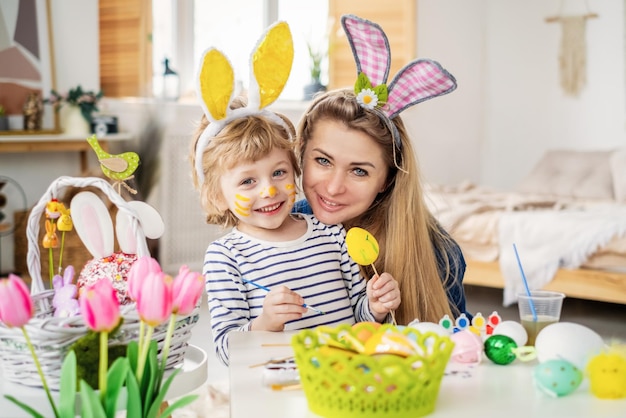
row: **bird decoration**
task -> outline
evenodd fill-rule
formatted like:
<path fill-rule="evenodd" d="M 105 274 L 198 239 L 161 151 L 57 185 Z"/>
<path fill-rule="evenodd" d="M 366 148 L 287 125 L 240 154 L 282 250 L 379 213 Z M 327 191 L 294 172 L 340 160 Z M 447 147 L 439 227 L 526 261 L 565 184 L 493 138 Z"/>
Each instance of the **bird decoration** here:
<path fill-rule="evenodd" d="M 107 177 L 115 181 L 114 186 L 118 185 L 118 193 L 122 184 L 130 193 L 134 194 L 138 192 L 129 186 L 124 182 L 133 178 L 133 174 L 138 167 L 140 160 L 138 154 L 134 152 L 126 152 L 119 154 L 111 154 L 105 151 L 100 144 L 95 134 L 87 138 L 88 143 L 96 153 L 102 171 Z"/>

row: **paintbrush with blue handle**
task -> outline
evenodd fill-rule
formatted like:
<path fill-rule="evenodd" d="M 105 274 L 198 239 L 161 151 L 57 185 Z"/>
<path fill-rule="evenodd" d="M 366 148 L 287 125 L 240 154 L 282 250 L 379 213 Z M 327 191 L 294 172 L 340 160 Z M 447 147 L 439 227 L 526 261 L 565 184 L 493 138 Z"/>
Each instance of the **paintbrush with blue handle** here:
<path fill-rule="evenodd" d="M 264 290 L 268 292 L 270 291 L 270 288 L 252 281 L 245 279 L 241 278 L 243 282 L 248 283 L 260 289 Z M 326 313 L 310 305 L 305 304 L 302 306 L 313 311 L 319 314 L 323 315 Z"/>

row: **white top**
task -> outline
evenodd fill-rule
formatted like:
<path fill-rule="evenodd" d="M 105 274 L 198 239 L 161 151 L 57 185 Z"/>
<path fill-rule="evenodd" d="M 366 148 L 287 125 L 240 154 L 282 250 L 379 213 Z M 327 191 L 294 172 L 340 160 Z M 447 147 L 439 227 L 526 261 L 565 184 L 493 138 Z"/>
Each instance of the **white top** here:
<path fill-rule="evenodd" d="M 311 215 L 298 215 L 306 220 L 308 228 L 306 233 L 298 239 L 287 242 L 270 242 L 257 239 L 235 229 L 230 233 L 209 245 L 206 253 L 203 271 L 205 275 L 212 331 L 216 352 L 223 363 L 228 364 L 228 335 L 233 331 L 248 331 L 252 320 L 262 313 L 264 299 L 269 289 L 283 285 L 300 294 L 307 304 L 324 311 L 324 316 L 309 309 L 300 320 L 288 322 L 284 330 L 295 330 L 324 325 L 351 324 L 361 321 L 376 321 L 370 312 L 366 292 L 366 282 L 360 274 L 358 265 L 350 259 L 345 241 L 346 231 L 341 225 L 327 226 Z M 245 282 L 241 279 L 253 282 L 264 289 Z"/>
<path fill-rule="evenodd" d="M 605 400 L 597 398 L 590 393 L 587 380 L 572 394 L 555 399 L 535 389 L 532 372 L 537 360 L 525 363 L 518 361 L 506 366 L 497 365 L 485 358 L 479 365 L 469 366 L 450 363 L 442 382 L 435 410 L 428 418 L 472 418 L 476 417 L 531 418 L 555 418 L 626 417 L 626 399 L 614 400 Z M 289 345 L 293 332 L 272 332 L 252 331 L 233 333 L 230 338 L 230 388 L 231 418 L 309 418 L 318 416 L 308 410 L 306 399 L 303 390 L 275 391 L 263 385 L 263 367 L 249 367 L 268 360 L 293 355 L 293 351 Z M 267 344 L 284 344 L 279 346 Z"/>

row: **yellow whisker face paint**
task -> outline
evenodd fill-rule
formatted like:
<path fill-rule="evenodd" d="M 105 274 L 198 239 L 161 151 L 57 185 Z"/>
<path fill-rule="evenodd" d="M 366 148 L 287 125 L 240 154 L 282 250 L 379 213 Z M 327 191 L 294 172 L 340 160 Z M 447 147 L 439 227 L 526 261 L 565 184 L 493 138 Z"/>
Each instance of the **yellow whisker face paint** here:
<path fill-rule="evenodd" d="M 292 204 L 295 203 L 296 197 L 296 191 L 295 184 L 287 184 L 285 187 L 286 190 L 288 194 L 290 203 Z"/>
<path fill-rule="evenodd" d="M 245 203 L 249 201 L 250 199 L 246 197 L 239 194 L 236 194 L 236 199 L 237 199 L 234 203 L 235 208 L 235 212 L 241 216 L 245 217 L 250 216 L 250 209 L 251 209 L 250 205 L 244 205 L 240 204 L 237 200 L 240 200 Z"/>

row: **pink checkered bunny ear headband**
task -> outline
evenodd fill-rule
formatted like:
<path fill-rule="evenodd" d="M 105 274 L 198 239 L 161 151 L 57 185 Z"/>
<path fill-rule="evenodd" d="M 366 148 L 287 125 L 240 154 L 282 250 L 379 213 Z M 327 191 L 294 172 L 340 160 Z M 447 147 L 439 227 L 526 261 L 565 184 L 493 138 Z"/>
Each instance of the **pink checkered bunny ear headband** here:
<path fill-rule="evenodd" d="M 205 114 L 210 123 L 197 141 L 195 152 L 195 168 L 200 183 L 204 183 L 204 174 L 202 166 L 202 156 L 207 145 L 226 125 L 236 119 L 259 115 L 263 116 L 280 125 L 291 135 L 290 131 L 283 119 L 266 108 L 278 98 L 288 80 L 294 57 L 293 41 L 290 29 L 286 22 L 277 22 L 266 30 L 253 50 L 250 59 L 250 81 L 247 107 L 230 109 L 235 89 L 235 78 L 232 66 L 224 54 L 215 48 L 210 48 L 204 52 L 197 77 L 197 91 L 201 99 L 201 104 Z"/>
<path fill-rule="evenodd" d="M 358 78 L 355 84 L 355 92 L 357 100 L 362 107 L 378 111 L 391 120 L 405 109 L 432 98 L 452 92 L 457 86 L 455 78 L 435 61 L 427 59 L 421 59 L 413 60 L 403 67 L 393 79 L 389 85 L 386 84 L 389 74 L 391 61 L 391 54 L 387 36 L 378 24 L 354 15 L 344 15 L 341 19 L 342 26 L 346 34 L 356 61 Z M 393 132 L 399 149 L 401 149 L 397 132 Z"/>

